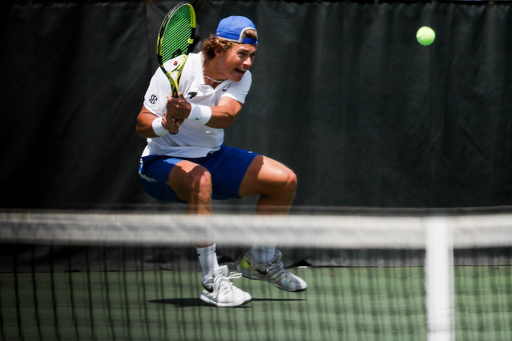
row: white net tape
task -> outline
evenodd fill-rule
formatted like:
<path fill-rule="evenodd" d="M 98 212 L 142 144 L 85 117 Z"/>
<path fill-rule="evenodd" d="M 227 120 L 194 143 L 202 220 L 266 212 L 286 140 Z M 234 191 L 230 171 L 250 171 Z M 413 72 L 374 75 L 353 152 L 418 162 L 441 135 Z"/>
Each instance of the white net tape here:
<path fill-rule="evenodd" d="M 345 215 L 336 216 L 304 215 L 282 216 L 234 215 L 222 214 L 208 216 L 156 213 L 73 213 L 51 212 L 0 212 L 0 241 L 28 243 L 35 242 L 46 243 L 92 244 L 99 242 L 114 244 L 121 243 L 125 244 L 140 243 L 160 245 L 185 244 L 214 241 L 219 245 L 250 245 L 255 242 L 269 241 L 269 238 L 284 246 L 304 246 L 334 248 L 400 248 L 425 249 L 425 227 L 428 216 L 367 216 Z M 445 217 L 453 232 L 453 244 L 455 248 L 476 247 L 495 247 L 512 245 L 512 214 L 494 214 L 477 216 L 465 215 Z"/>

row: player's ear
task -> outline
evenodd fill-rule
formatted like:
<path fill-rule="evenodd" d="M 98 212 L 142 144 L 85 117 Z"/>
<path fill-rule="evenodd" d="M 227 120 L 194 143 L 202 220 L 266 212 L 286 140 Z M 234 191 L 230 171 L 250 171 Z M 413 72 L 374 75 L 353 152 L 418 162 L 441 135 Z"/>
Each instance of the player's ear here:
<path fill-rule="evenodd" d="M 215 57 L 219 58 L 223 56 L 224 52 L 225 51 L 221 48 L 217 48 L 213 51 L 215 52 Z"/>

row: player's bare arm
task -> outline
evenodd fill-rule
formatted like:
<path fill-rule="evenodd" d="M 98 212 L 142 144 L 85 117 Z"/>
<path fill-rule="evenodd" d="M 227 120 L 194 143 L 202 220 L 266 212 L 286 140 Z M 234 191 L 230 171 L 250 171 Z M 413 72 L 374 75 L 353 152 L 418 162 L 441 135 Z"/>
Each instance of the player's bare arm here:
<path fill-rule="evenodd" d="M 241 103 L 233 99 L 228 97 L 223 97 L 219 102 L 217 106 L 211 107 L 212 111 L 212 117 L 206 125 L 213 128 L 226 128 L 231 125 L 240 111 L 242 107 Z"/>

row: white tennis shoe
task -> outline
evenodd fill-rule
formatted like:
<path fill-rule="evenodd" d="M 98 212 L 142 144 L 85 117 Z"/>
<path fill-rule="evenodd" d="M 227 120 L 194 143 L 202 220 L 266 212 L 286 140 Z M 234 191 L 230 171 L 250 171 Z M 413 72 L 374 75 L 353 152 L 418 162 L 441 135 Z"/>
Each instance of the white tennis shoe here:
<path fill-rule="evenodd" d="M 213 270 L 213 276 L 202 282 L 203 289 L 200 295 L 200 299 L 208 304 L 214 305 L 218 307 L 234 307 L 242 305 L 249 302 L 252 298 L 249 294 L 236 287 L 229 279 L 240 278 L 241 274 L 232 272 L 228 277 L 228 267 L 225 265 Z"/>
<path fill-rule="evenodd" d="M 250 251 L 246 253 L 246 254 L 237 268 L 244 277 L 255 280 L 262 280 L 266 281 L 280 289 L 292 292 L 298 292 L 306 290 L 307 286 L 306 282 L 297 276 L 290 273 L 284 269 L 283 264 L 280 260 L 281 256 L 281 252 L 276 249 L 274 259 L 271 264 L 258 264 L 254 259 Z"/>

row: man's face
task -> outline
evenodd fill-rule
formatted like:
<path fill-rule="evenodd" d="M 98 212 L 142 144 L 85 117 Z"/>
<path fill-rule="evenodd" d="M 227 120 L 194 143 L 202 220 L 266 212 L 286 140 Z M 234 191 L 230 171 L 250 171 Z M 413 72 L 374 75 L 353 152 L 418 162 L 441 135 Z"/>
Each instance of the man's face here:
<path fill-rule="evenodd" d="M 234 44 L 230 49 L 225 52 L 223 52 L 221 58 L 224 71 L 226 77 L 233 81 L 238 82 L 240 81 L 245 73 L 253 64 L 257 49 L 257 47 L 252 45 L 246 44 Z"/>

